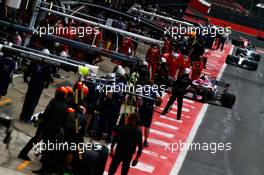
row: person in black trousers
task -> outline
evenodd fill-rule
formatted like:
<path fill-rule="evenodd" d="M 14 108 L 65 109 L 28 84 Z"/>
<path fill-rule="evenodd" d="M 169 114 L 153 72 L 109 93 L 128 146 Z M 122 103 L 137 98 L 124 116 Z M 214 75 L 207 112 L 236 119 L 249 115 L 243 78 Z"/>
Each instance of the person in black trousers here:
<path fill-rule="evenodd" d="M 43 127 L 41 122 L 37 124 L 39 125 L 38 126 L 36 131 L 35 136 L 32 137 L 23 148 L 20 152 L 18 156 L 18 158 L 29 161 L 31 161 L 31 160 L 28 156 L 29 151 L 35 146 L 33 145 L 35 145 L 42 140 L 43 136 Z M 40 119 L 42 114 L 40 114 L 39 117 L 40 121 L 42 119 Z"/>
<path fill-rule="evenodd" d="M 38 103 L 42 93 L 43 89 L 48 87 L 52 79 L 51 74 L 51 66 L 47 65 L 48 64 L 32 61 L 24 75 L 24 82 L 28 82 L 28 77 L 31 77 L 29 82 L 28 85 L 28 89 L 25 98 L 21 114 L 20 115 L 20 120 L 26 122 L 31 122 L 31 118 Z"/>
<path fill-rule="evenodd" d="M 109 174 L 107 175 L 114 175 L 120 163 L 122 162 L 122 170 L 121 175 L 127 175 L 128 173 L 133 156 L 136 151 L 136 148 L 138 148 L 136 158 L 132 161 L 132 166 L 136 166 L 142 151 L 142 134 L 137 125 L 138 117 L 139 117 L 137 113 L 133 113 L 130 117 L 129 115 L 128 124 L 120 128 L 120 129 L 115 135 L 112 142 L 111 147 L 110 155 L 112 159 L 109 170 Z M 116 149 L 114 153 L 113 149 L 116 144 L 117 143 Z"/>
<path fill-rule="evenodd" d="M 178 104 L 177 113 L 177 120 L 179 120 L 181 119 L 182 107 L 183 102 L 183 98 L 186 93 L 186 89 L 191 85 L 193 88 L 197 89 L 197 87 L 193 84 L 191 79 L 189 77 L 190 69 L 186 68 L 188 69 L 185 69 L 185 73 L 178 79 L 176 81 L 173 86 L 172 95 L 169 100 L 165 108 L 161 114 L 166 115 L 164 114 L 168 113 L 172 106 L 175 100 L 177 99 L 177 106 Z"/>
<path fill-rule="evenodd" d="M 9 84 L 12 82 L 12 77 L 14 70 L 15 72 L 16 67 L 16 63 L 12 55 L 8 54 L 5 53 L 3 57 L 0 57 L 0 79 L 1 83 L 0 84 L 0 100 L 1 98 L 1 97 L 6 95 L 7 93 Z"/>

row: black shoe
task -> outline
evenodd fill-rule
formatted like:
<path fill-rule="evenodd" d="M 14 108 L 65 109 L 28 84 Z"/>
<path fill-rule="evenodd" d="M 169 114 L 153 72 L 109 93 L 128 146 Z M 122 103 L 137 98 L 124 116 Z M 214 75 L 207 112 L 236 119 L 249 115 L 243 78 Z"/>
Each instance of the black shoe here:
<path fill-rule="evenodd" d="M 161 115 L 165 115 L 169 112 L 168 111 L 165 111 L 161 112 Z"/>
<path fill-rule="evenodd" d="M 19 158 L 23 160 L 30 161 L 32 160 L 28 157 L 28 156 L 23 154 L 19 154 L 18 157 Z"/>
<path fill-rule="evenodd" d="M 143 143 L 143 147 L 147 148 L 148 146 L 149 148 L 149 143 L 145 140 Z"/>

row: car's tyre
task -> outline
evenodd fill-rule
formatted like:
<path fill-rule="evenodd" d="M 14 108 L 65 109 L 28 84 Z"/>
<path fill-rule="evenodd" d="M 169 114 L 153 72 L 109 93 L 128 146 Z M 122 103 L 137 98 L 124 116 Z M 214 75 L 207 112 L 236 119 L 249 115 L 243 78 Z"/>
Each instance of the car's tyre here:
<path fill-rule="evenodd" d="M 258 62 L 250 62 L 250 66 L 251 70 L 252 70 L 256 71 L 258 67 Z"/>
<path fill-rule="evenodd" d="M 222 96 L 221 101 L 221 105 L 228 108 L 232 108 L 235 103 L 236 99 L 236 96 L 233 94 L 228 93 L 224 93 Z"/>
<path fill-rule="evenodd" d="M 242 68 L 244 65 L 249 65 L 249 61 L 245 60 L 243 60 L 241 64 Z"/>
<path fill-rule="evenodd" d="M 253 57 L 254 61 L 260 62 L 261 56 L 260 54 L 253 53 L 252 52 L 251 57 Z"/>
<path fill-rule="evenodd" d="M 228 55 L 225 62 L 227 63 L 225 64 L 231 64 L 236 63 L 236 65 L 239 61 L 239 57 L 231 55 Z"/>
<path fill-rule="evenodd" d="M 201 90 L 203 91 L 201 92 L 202 96 L 201 102 L 204 103 L 208 102 L 209 94 L 209 89 L 205 88 Z"/>

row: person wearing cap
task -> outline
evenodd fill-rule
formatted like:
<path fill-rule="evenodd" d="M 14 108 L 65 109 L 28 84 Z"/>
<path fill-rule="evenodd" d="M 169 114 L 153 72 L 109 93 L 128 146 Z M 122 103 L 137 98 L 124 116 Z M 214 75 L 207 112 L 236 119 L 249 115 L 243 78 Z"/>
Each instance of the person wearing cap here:
<path fill-rule="evenodd" d="M 183 98 L 186 93 L 186 89 L 190 86 L 191 86 L 196 89 L 198 88 L 193 84 L 191 79 L 189 78 L 190 70 L 191 69 L 186 68 L 184 73 L 183 76 L 182 76 L 175 81 L 173 85 L 172 94 L 166 106 L 161 114 L 165 115 L 165 114 L 169 112 L 170 108 L 171 109 L 174 102 L 177 98 L 177 106 L 178 104 L 177 111 L 177 120 L 180 120 L 181 118 L 182 108 L 183 102 Z"/>
<path fill-rule="evenodd" d="M 39 101 L 41 95 L 44 88 L 48 88 L 49 85 L 52 80 L 51 73 L 51 66 L 48 65 L 44 63 L 42 63 L 35 61 L 31 61 L 31 62 L 24 74 L 24 82 L 28 83 L 28 87 L 23 106 L 22 111 L 20 115 L 20 120 L 24 121 L 25 122 L 30 122 L 35 109 Z M 44 49 L 41 51 L 45 54 L 49 54 L 50 53 L 48 49 Z M 30 77 L 30 79 L 28 82 L 28 77 Z"/>
<path fill-rule="evenodd" d="M 66 103 L 66 99 L 68 94 L 68 90 L 66 87 L 62 86 L 56 89 L 55 96 L 49 103 L 44 111 L 42 118 L 43 130 L 43 143 L 47 145 L 50 143 L 56 145 L 54 144 L 63 143 L 64 141 L 64 131 L 63 126 L 67 118 L 68 114 L 68 107 Z M 42 159 L 42 164 L 43 162 L 41 169 L 32 172 L 39 174 L 52 173 L 62 173 L 63 168 L 64 164 L 64 158 L 65 160 L 64 153 L 60 150 L 55 150 L 57 149 L 53 150 L 46 150 L 43 152 Z"/>

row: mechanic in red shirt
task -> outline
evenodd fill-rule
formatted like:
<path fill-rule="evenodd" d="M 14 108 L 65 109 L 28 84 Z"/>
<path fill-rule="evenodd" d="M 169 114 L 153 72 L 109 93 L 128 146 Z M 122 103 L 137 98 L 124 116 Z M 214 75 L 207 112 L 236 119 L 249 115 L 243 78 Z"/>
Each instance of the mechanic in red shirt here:
<path fill-rule="evenodd" d="M 204 63 L 203 62 L 202 57 L 200 57 L 200 60 L 192 62 L 192 70 L 191 79 L 194 80 L 198 79 L 200 77 L 204 67 Z"/>
<path fill-rule="evenodd" d="M 132 52 L 133 48 L 134 48 L 132 38 L 125 36 L 123 37 L 122 37 L 120 45 L 119 52 L 124 54 L 128 56 L 128 55 L 132 54 L 131 55 L 133 54 L 128 52 L 132 51 L 130 52 Z"/>
<path fill-rule="evenodd" d="M 187 68 L 190 68 L 191 64 L 191 60 L 189 56 L 188 57 L 188 52 L 187 50 L 183 50 L 183 52 L 182 50 L 178 58 L 178 59 L 181 64 L 179 67 L 179 70 L 177 76 L 178 78 L 184 74 L 184 70 Z"/>
<path fill-rule="evenodd" d="M 179 53 L 175 52 L 173 52 L 170 56 L 168 61 L 167 64 L 168 62 L 169 76 L 174 79 L 175 79 L 180 66 L 184 63 L 182 63 L 183 61 L 184 60 L 180 60 L 179 57 Z"/>
<path fill-rule="evenodd" d="M 161 56 L 161 57 L 165 58 L 168 63 L 169 60 L 171 55 L 172 54 L 167 52 L 165 54 L 164 52 Z"/>
<path fill-rule="evenodd" d="M 151 73 L 151 80 L 153 80 L 157 67 L 158 62 L 160 58 L 160 49 L 157 44 L 152 44 L 150 48 L 148 49 L 146 57 L 146 61 L 148 62 L 148 67 Z"/>
<path fill-rule="evenodd" d="M 132 38 L 125 36 L 123 37 L 122 38 L 120 43 L 119 52 L 126 55 L 128 56 L 133 54 L 131 53 L 134 47 L 133 44 Z M 116 64 L 121 65 L 122 63 L 121 61 L 113 60 L 111 61 Z"/>

